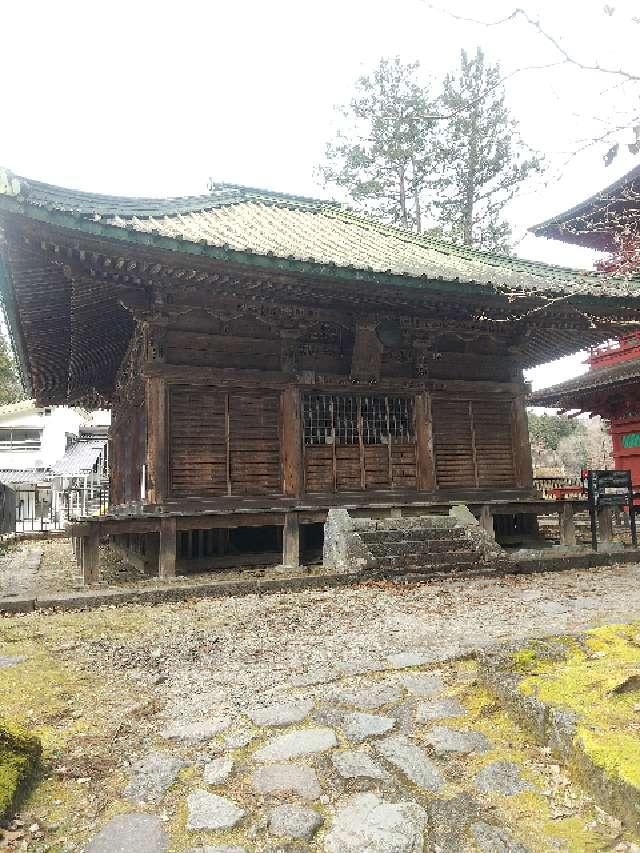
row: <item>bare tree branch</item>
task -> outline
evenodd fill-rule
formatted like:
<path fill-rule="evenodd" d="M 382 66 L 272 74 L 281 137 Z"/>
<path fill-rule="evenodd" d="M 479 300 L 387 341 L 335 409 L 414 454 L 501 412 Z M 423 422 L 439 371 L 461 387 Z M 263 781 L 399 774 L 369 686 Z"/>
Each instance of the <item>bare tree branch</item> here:
<path fill-rule="evenodd" d="M 555 49 L 563 58 L 564 62 L 586 71 L 591 71 L 621 77 L 629 81 L 640 82 L 640 75 L 629 72 L 621 68 L 609 68 L 598 63 L 592 64 L 583 62 L 570 54 L 553 35 L 543 28 L 539 21 L 531 17 L 524 9 L 517 7 L 508 16 L 492 21 L 486 21 L 460 15 L 431 2 L 425 2 L 428 8 L 457 20 L 487 27 L 496 27 L 517 19 L 521 18 Z"/>

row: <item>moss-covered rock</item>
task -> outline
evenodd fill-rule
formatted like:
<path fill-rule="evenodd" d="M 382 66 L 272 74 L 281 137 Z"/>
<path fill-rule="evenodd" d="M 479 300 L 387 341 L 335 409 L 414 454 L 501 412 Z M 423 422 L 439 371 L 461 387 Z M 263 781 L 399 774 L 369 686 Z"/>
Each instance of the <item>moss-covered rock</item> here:
<path fill-rule="evenodd" d="M 20 728 L 12 724 L 0 722 L 0 819 L 5 818 L 14 807 L 36 770 L 41 752 L 41 745 L 38 739 L 28 734 Z"/>
<path fill-rule="evenodd" d="M 602 626 L 575 637 L 563 636 L 530 641 L 526 646 L 486 660 L 483 666 L 484 675 L 522 723 L 561 758 L 602 806 L 618 816 L 626 824 L 640 833 L 640 624 L 634 623 Z"/>

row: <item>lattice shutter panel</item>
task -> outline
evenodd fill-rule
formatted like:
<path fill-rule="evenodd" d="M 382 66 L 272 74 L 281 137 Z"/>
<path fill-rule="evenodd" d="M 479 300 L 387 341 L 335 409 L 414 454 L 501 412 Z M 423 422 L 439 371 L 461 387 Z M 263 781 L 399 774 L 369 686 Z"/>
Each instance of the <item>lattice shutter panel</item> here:
<path fill-rule="evenodd" d="M 471 415 L 469 400 L 446 400 L 435 398 L 432 402 L 433 436 L 437 483 L 438 488 L 444 489 L 476 485 L 476 478 Z"/>
<path fill-rule="evenodd" d="M 416 488 L 416 461 L 414 407 L 414 398 L 379 395 L 308 394 L 303 398 L 304 435 L 305 489 L 310 492 L 348 491 L 367 489 Z"/>
<path fill-rule="evenodd" d="M 417 460 L 415 430 L 415 399 L 405 397 L 388 397 L 392 484 L 395 488 L 415 489 L 417 484 L 416 474 L 417 470 Z"/>
<path fill-rule="evenodd" d="M 515 481 L 512 428 L 512 402 L 508 400 L 484 400 L 473 402 L 472 406 L 475 437 L 478 478 L 480 487 L 496 486 L 501 487 L 514 487 Z"/>

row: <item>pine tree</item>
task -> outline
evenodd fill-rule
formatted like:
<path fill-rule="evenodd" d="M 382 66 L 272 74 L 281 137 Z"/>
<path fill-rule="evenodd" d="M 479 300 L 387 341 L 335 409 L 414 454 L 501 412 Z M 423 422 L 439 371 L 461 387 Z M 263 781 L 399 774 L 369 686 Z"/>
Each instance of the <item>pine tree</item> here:
<path fill-rule="evenodd" d="M 15 361 L 7 344 L 4 334 L 0 330 L 0 405 L 16 402 L 24 398 L 24 392 L 19 378 Z"/>
<path fill-rule="evenodd" d="M 431 157 L 434 124 L 428 90 L 418 80 L 419 63 L 403 64 L 397 56 L 393 59 L 382 59 L 373 73 L 358 80 L 355 94 L 347 106 L 342 108 L 343 126 L 338 133 L 336 141 L 327 145 L 326 162 L 318 171 L 326 184 L 333 184 L 345 190 L 356 205 L 418 232 L 422 231 L 425 213 L 423 194 L 430 180 L 432 169 Z"/>
<path fill-rule="evenodd" d="M 439 104 L 443 119 L 439 123 L 436 156 L 438 171 L 434 185 L 437 192 L 435 201 L 441 232 L 466 244 L 484 248 L 506 250 L 511 229 L 502 216 L 505 206 L 513 197 L 520 184 L 533 172 L 541 169 L 540 160 L 534 156 L 525 157 L 523 145 L 518 136 L 517 123 L 512 119 L 506 106 L 499 65 L 487 65 L 482 49 L 478 48 L 473 58 L 462 50 L 459 72 L 445 76 Z"/>

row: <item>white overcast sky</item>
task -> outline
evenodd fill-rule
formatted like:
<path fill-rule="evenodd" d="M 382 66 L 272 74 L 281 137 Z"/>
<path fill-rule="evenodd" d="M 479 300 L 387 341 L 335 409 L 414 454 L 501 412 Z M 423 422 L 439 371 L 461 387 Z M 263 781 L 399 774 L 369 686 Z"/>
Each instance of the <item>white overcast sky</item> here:
<path fill-rule="evenodd" d="M 460 49 L 483 46 L 490 60 L 501 62 L 504 71 L 554 62 L 559 56 L 522 22 L 491 28 L 456 21 L 430 8 L 425 0 L 187 0 L 136 0 L 100 2 L 3 0 L 0 45 L 1 108 L 0 113 L 0 165 L 25 176 L 78 189 L 117 194 L 176 195 L 206 192 L 208 178 L 314 196 L 331 194 L 316 182 L 313 172 L 335 127 L 334 105 L 348 100 L 356 77 L 370 70 L 382 56 L 399 56 L 405 61 L 420 60 L 424 74 L 440 77 L 458 63 Z M 523 189 L 509 214 L 517 233 L 569 207 L 616 179 L 640 160 L 623 155 L 608 170 L 602 165 L 603 145 L 595 146 L 563 165 L 581 141 L 599 134 L 611 118 L 622 123 L 631 95 L 619 80 L 558 67 L 516 74 L 507 84 L 508 101 L 528 144 L 547 155 L 548 176 Z M 608 0 L 615 14 L 605 15 L 601 0 L 530 0 L 525 7 L 582 59 L 640 71 L 640 24 L 629 23 L 630 15 L 640 13 L 640 0 Z M 522 256 L 570 266 L 591 267 L 593 253 L 528 235 L 516 248 Z M 465 15 L 494 20 L 514 10 L 516 0 L 441 0 L 440 7 Z M 557 382 L 580 370 L 580 356 L 531 372 L 535 386 Z"/>

